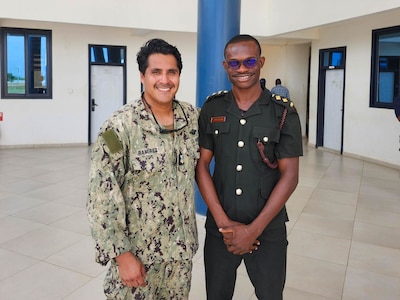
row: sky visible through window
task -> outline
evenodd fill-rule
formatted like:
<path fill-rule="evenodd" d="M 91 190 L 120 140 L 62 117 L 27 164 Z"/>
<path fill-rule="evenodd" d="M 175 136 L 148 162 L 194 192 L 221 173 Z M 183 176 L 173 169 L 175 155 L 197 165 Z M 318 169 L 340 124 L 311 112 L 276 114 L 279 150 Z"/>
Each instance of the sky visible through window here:
<path fill-rule="evenodd" d="M 25 80 L 25 38 L 23 35 L 7 34 L 7 73 L 12 75 L 14 81 L 18 81 Z M 40 54 L 41 52 L 40 67 L 41 75 L 46 79 L 46 64 L 47 60 L 46 43 L 46 36 L 34 36 L 30 37 L 40 38 Z"/>
<path fill-rule="evenodd" d="M 18 81 L 25 78 L 25 73 L 24 44 L 24 36 L 19 35 L 13 35 L 7 34 L 7 72 L 13 75 Z"/>

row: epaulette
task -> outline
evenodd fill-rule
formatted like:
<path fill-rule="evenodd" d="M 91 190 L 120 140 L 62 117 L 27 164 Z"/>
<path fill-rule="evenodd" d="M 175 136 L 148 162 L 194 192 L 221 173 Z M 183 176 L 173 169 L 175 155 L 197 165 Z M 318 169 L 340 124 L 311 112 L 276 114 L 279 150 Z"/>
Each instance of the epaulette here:
<path fill-rule="evenodd" d="M 293 102 L 289 99 L 284 97 L 282 97 L 278 95 L 272 94 L 272 98 L 271 96 L 272 101 L 288 109 L 296 110 L 296 109 Z"/>
<path fill-rule="evenodd" d="M 206 98 L 206 102 L 210 101 L 211 100 L 221 96 L 224 96 L 229 92 L 226 90 L 222 91 L 219 91 L 212 94 Z"/>

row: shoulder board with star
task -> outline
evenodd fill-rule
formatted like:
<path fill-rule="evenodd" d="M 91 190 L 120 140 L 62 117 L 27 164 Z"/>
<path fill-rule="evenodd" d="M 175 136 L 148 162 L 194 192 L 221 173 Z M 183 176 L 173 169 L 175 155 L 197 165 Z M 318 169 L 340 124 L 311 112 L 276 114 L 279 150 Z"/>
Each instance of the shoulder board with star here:
<path fill-rule="evenodd" d="M 293 102 L 289 99 L 275 94 L 272 94 L 271 100 L 276 103 L 288 109 L 291 109 L 296 110 L 296 109 Z"/>
<path fill-rule="evenodd" d="M 216 92 L 210 95 L 206 98 L 206 102 L 211 101 L 213 99 L 223 96 L 225 96 L 228 92 L 227 90 L 221 91 L 223 90 Z"/>

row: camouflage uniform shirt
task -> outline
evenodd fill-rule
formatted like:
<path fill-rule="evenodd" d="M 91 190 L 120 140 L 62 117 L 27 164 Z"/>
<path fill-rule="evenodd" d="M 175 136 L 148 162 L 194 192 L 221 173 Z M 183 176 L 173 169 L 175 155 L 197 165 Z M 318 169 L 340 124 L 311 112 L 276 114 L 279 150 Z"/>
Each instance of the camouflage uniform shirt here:
<path fill-rule="evenodd" d="M 110 259 L 115 268 L 115 257 L 130 251 L 146 264 L 192 259 L 198 248 L 197 232 L 194 203 L 194 177 L 195 165 L 199 156 L 198 143 L 198 110 L 188 103 L 174 101 L 175 128 L 184 128 L 172 134 L 161 133 L 157 124 L 140 99 L 115 112 L 103 125 L 93 147 L 89 183 L 89 194 L 87 206 L 92 235 L 96 243 L 96 261 L 104 266 Z"/>

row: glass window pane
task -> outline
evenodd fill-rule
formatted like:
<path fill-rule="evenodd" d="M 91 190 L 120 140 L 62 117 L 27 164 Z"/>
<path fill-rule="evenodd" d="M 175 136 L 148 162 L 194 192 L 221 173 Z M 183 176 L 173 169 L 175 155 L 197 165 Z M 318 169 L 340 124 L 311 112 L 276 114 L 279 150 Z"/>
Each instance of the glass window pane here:
<path fill-rule="evenodd" d="M 1 27 L 2 35 L 5 48 L 3 52 L 0 53 L 4 68 L 1 68 L 2 85 L 5 88 L 1 90 L 1 97 L 5 99 L 17 99 L 21 98 L 34 99 L 49 99 L 52 97 L 51 58 L 51 31 L 47 30 L 23 29 Z"/>
<path fill-rule="evenodd" d="M 339 51 L 333 51 L 332 54 L 332 58 L 331 65 L 337 67 L 337 66 L 341 66 L 342 64 L 343 52 Z"/>
<path fill-rule="evenodd" d="M 8 94 L 25 94 L 25 65 L 24 50 L 25 46 L 24 41 L 24 36 L 22 35 L 7 34 L 7 91 Z"/>
<path fill-rule="evenodd" d="M 329 57 L 329 51 L 327 51 L 323 53 L 323 67 L 328 67 L 330 62 Z"/>
<path fill-rule="evenodd" d="M 34 94 L 42 94 L 46 93 L 46 76 L 47 64 L 46 41 L 46 36 L 40 35 L 36 35 L 32 34 L 28 36 L 28 64 L 30 73 L 29 76 L 29 80 L 28 84 L 29 88 L 29 93 Z"/>
<path fill-rule="evenodd" d="M 92 46 L 91 49 L 91 62 L 94 63 L 105 63 L 105 59 L 104 54 L 103 47 L 97 46 Z"/>
<path fill-rule="evenodd" d="M 390 32 L 392 33 L 381 34 L 379 35 L 378 44 L 378 61 L 379 61 L 377 73 L 377 84 L 378 96 L 377 103 L 392 103 L 393 99 L 399 94 L 400 56 L 400 32 Z"/>
<path fill-rule="evenodd" d="M 91 46 L 90 49 L 90 59 L 92 63 L 113 64 L 124 64 L 125 62 L 125 50 L 123 47 L 111 46 L 106 47 L 102 46 Z"/>

